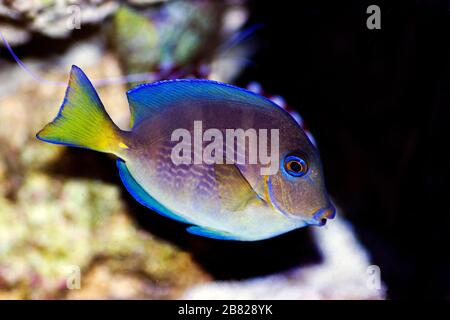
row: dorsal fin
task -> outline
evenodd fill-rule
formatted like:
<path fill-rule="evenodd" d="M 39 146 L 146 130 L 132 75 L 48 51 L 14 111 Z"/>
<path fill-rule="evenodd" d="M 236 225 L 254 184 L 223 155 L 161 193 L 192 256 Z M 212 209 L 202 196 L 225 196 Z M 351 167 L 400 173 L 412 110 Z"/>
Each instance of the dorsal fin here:
<path fill-rule="evenodd" d="M 146 118 L 157 112 L 162 108 L 175 104 L 179 101 L 217 100 L 230 101 L 253 104 L 263 107 L 268 107 L 272 108 L 278 106 L 268 99 L 249 91 L 230 85 L 214 81 L 202 79 L 178 79 L 174 80 L 161 81 L 149 84 L 139 85 L 127 92 L 128 99 L 131 113 L 131 127 L 136 126 L 141 120 Z"/>

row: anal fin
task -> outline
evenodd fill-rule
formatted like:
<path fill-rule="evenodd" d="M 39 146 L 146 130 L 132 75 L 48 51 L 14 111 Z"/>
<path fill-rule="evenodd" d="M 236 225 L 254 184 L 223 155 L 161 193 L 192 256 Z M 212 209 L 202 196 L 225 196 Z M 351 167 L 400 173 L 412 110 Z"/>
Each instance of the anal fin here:
<path fill-rule="evenodd" d="M 141 204 L 153 210 L 162 215 L 172 219 L 178 221 L 189 224 L 190 222 L 182 217 L 174 213 L 161 204 L 147 193 L 136 181 L 132 176 L 123 160 L 117 159 L 117 164 L 119 171 L 120 176 L 123 183 L 130 194 Z"/>
<path fill-rule="evenodd" d="M 209 238 L 217 239 L 222 240 L 243 240 L 236 236 L 235 236 L 228 232 L 224 231 L 197 226 L 191 226 L 186 229 L 189 233 Z"/>

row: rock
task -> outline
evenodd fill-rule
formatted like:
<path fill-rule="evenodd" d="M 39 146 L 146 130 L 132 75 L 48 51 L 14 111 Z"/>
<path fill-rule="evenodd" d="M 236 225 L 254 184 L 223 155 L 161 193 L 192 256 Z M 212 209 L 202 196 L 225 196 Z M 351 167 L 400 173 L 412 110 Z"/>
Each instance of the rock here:
<path fill-rule="evenodd" d="M 25 176 L 18 191 L 17 200 L 13 202 L 3 198 L 0 203 L 0 232 L 2 239 L 0 250 L 0 275 L 3 297 L 7 297 L 8 288 L 15 288 L 9 293 L 14 297 L 38 299 L 67 297 L 72 298 L 159 298 L 174 297 L 181 288 L 207 278 L 193 262 L 187 254 L 174 247 L 138 230 L 124 210 L 118 187 L 100 182 L 78 179 L 66 179 L 51 177 L 41 173 L 33 173 Z M 78 290 L 68 290 L 66 284 L 74 269 L 79 267 L 82 287 Z M 130 287 L 126 291 L 120 288 Z"/>
<path fill-rule="evenodd" d="M 323 256 L 323 262 L 316 264 L 296 267 L 291 270 L 267 276 L 238 281 L 218 281 L 199 285 L 188 289 L 182 297 L 184 299 L 250 299 L 290 299 L 295 300 L 302 299 L 384 299 L 386 295 L 386 288 L 381 281 L 380 274 L 373 274 L 378 271 L 377 266 L 371 266 L 368 254 L 355 237 L 350 223 L 342 218 L 338 212 L 337 218 L 329 223 L 325 228 L 311 228 Z"/>
<path fill-rule="evenodd" d="M 16 45 L 26 43 L 31 37 L 30 33 L 25 29 L 23 27 L 17 26 L 13 26 L 9 24 L 0 22 L 0 30 L 5 38 L 10 40 L 9 41 L 10 45 Z M 0 43 L 0 47 L 5 45 L 4 44 L 2 40 Z"/>
<path fill-rule="evenodd" d="M 213 78 L 221 81 L 231 80 L 243 66 L 242 60 L 248 53 L 246 46 L 241 43 L 237 43 L 232 47 L 221 47 L 234 36 L 247 19 L 247 13 L 243 5 L 226 1 L 219 2 L 173 1 L 155 10 L 151 8 L 145 11 L 137 11 L 123 5 L 114 15 L 114 21 L 110 39 L 114 45 L 126 74 L 148 73 L 147 81 L 154 81 L 162 78 L 191 77 Z"/>
<path fill-rule="evenodd" d="M 25 43 L 30 37 L 32 33 L 36 33 L 53 38 L 63 38 L 67 37 L 72 33 L 74 29 L 79 29 L 86 25 L 98 25 L 119 8 L 120 2 L 111 0 L 83 0 L 79 1 L 67 0 L 45 0 L 31 1 L 23 0 L 21 1 L 2 1 L 0 4 L 0 30 L 4 33 L 11 45 L 17 45 Z M 145 0 L 141 1 L 131 0 L 130 4 L 151 5 L 164 1 L 158 0 Z"/>
<path fill-rule="evenodd" d="M 63 98 L 68 74 L 65 69 L 61 72 L 58 61 L 46 62 L 24 61 L 37 74 L 64 85 L 40 84 L 17 67 L 5 66 L 0 73 L 0 79 L 9 79 L 13 73 L 17 75 L 0 94 L 0 214 L 0 299 L 107 298 L 177 298 L 186 287 L 209 279 L 209 275 L 196 264 L 189 253 L 142 230 L 133 221 L 122 196 L 123 186 L 91 177 L 81 177 L 71 174 L 70 168 L 79 169 L 70 163 L 81 159 L 67 158 L 65 147 L 42 143 L 35 138 L 36 132 L 55 116 Z M 129 113 L 124 84 L 99 87 L 99 93 L 108 111 L 117 123 L 126 129 L 129 122 Z M 104 79 L 123 75 L 114 55 L 104 52 L 100 55 L 91 54 L 85 71 L 93 79 Z M 83 52 L 71 49 L 66 53 L 75 61 L 82 61 Z M 80 289 L 66 286 L 80 271 Z M 107 174 L 115 177 L 118 173 L 113 170 Z M 90 43 L 83 43 L 88 52 Z M 84 156 L 89 157 L 89 150 Z"/>
<path fill-rule="evenodd" d="M 117 11 L 114 17 L 112 38 L 113 38 L 114 45 L 126 73 L 131 74 L 136 73 L 149 72 L 156 69 L 160 59 L 159 46 L 159 35 L 155 25 L 146 17 L 142 14 L 123 6 Z"/>
<path fill-rule="evenodd" d="M 59 38 L 66 37 L 75 29 L 79 29 L 83 25 L 99 23 L 115 11 L 118 7 L 117 1 L 90 1 L 86 0 L 74 2 L 69 0 L 49 1 L 41 0 L 39 1 L 8 1 L 0 3 L 0 20 L 4 20 L 3 25 L 6 25 L 10 31 L 6 34 L 11 45 L 23 44 L 27 41 L 32 33 L 38 33 L 50 37 Z M 22 35 L 14 38 L 13 33 Z"/>

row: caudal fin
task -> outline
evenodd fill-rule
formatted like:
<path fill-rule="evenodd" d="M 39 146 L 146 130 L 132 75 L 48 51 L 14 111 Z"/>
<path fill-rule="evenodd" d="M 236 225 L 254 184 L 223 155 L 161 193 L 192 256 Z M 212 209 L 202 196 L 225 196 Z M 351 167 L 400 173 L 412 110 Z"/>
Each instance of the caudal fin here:
<path fill-rule="evenodd" d="M 66 92 L 65 98 L 58 114 L 52 122 L 48 124 L 36 135 L 38 139 L 52 143 L 86 148 L 102 152 L 113 153 L 119 156 L 127 147 L 123 138 L 123 133 L 113 122 L 105 110 L 94 88 L 87 77 L 80 68 L 73 66 L 71 70 L 69 83 Z"/>

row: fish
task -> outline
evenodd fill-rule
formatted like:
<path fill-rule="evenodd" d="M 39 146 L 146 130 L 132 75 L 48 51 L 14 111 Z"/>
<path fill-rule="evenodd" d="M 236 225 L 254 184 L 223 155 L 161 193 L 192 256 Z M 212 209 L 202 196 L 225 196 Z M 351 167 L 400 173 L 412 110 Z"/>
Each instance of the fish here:
<path fill-rule="evenodd" d="M 142 205 L 164 216 L 188 225 L 186 230 L 191 234 L 220 240 L 253 241 L 268 239 L 305 226 L 323 226 L 328 219 L 334 219 L 335 209 L 327 192 L 319 152 L 296 121 L 282 108 L 267 98 L 244 89 L 227 84 L 205 79 L 186 79 L 166 80 L 138 85 L 126 92 L 130 110 L 130 130 L 122 130 L 115 124 L 106 111 L 93 85 L 80 68 L 72 66 L 64 100 L 56 117 L 35 136 L 45 142 L 83 148 L 115 155 L 120 178 L 128 192 Z"/>

